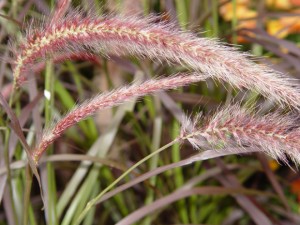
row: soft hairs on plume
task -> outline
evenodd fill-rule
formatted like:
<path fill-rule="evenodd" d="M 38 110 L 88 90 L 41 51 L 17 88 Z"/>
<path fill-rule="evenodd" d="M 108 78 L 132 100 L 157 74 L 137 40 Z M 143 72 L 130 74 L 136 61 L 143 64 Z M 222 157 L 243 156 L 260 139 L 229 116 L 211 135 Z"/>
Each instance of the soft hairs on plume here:
<path fill-rule="evenodd" d="M 289 78 L 265 66 L 254 63 L 249 54 L 239 52 L 233 47 L 226 46 L 217 41 L 205 38 L 199 38 L 194 33 L 180 31 L 171 24 L 163 22 L 158 22 L 156 17 L 143 18 L 114 16 L 86 16 L 81 13 L 76 11 L 68 14 L 59 20 L 55 21 L 51 20 L 38 27 L 35 27 L 28 32 L 19 45 L 17 53 L 15 56 L 13 72 L 16 86 L 21 86 L 28 76 L 30 65 L 34 64 L 46 58 L 46 56 L 53 55 L 59 52 L 65 54 L 72 52 L 100 52 L 104 54 L 129 54 L 141 57 L 146 57 L 160 61 L 165 60 L 170 63 L 179 63 L 189 69 L 206 74 L 213 78 L 223 80 L 239 88 L 246 88 L 255 90 L 267 97 L 276 99 L 280 103 L 285 103 L 288 105 L 299 109 L 300 105 L 300 98 L 298 84 Z"/>
<path fill-rule="evenodd" d="M 185 137 L 195 148 L 200 148 L 206 145 L 207 142 L 213 146 L 219 145 L 224 146 L 254 147 L 267 154 L 275 159 L 288 163 L 287 155 L 298 165 L 300 162 L 300 134 L 299 117 L 295 115 L 281 115 L 278 113 L 270 113 L 264 116 L 259 116 L 254 114 L 248 110 L 240 108 L 238 105 L 233 105 L 217 111 L 214 116 L 206 120 L 205 124 L 199 125 L 199 117 L 192 121 L 187 119 L 181 130 L 181 137 Z"/>
<path fill-rule="evenodd" d="M 176 74 L 178 75 L 170 76 L 165 78 L 155 79 L 151 79 L 144 82 L 140 84 L 134 83 L 128 86 L 124 86 L 121 88 L 105 93 L 96 96 L 90 99 L 85 101 L 81 104 L 75 107 L 61 119 L 55 124 L 47 129 L 44 133 L 39 143 L 33 151 L 32 156 L 36 164 L 40 157 L 50 144 L 54 142 L 57 138 L 61 136 L 66 129 L 74 125 L 88 117 L 94 114 L 98 111 L 119 105 L 134 98 L 136 98 L 155 93 L 156 92 L 166 90 L 173 89 L 187 85 L 193 83 L 205 80 L 206 76 L 201 75 L 197 74 Z"/>

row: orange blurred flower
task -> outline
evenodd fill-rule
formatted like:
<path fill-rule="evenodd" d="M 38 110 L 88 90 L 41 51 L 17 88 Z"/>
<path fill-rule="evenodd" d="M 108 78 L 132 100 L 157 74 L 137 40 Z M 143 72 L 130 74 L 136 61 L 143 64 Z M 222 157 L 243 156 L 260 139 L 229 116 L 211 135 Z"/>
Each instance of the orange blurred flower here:
<path fill-rule="evenodd" d="M 300 6 L 300 0 L 267 0 L 266 3 L 268 7 L 284 10 L 288 10 L 292 9 L 296 6 Z"/>
<path fill-rule="evenodd" d="M 272 159 L 268 161 L 269 166 L 272 171 L 273 171 L 277 170 L 280 166 L 276 160 Z"/>
<path fill-rule="evenodd" d="M 289 35 L 290 34 L 296 33 L 300 33 L 300 23 L 299 16 L 296 16 L 292 17 L 282 17 L 276 20 L 269 20 L 267 23 L 267 29 L 268 33 L 275 36 L 279 38 L 283 38 Z M 295 13 L 300 13 L 299 10 L 297 11 L 292 11 Z"/>
<path fill-rule="evenodd" d="M 223 5 L 220 9 L 220 13 L 224 20 L 228 21 L 232 20 L 235 15 L 237 19 L 247 19 L 252 18 L 257 16 L 257 12 L 253 10 L 249 9 L 245 3 L 239 4 L 237 3 L 236 7 L 236 11 L 234 14 L 234 7 L 232 3 L 230 3 Z"/>
<path fill-rule="evenodd" d="M 284 28 L 281 22 L 279 21 L 281 20 L 269 20 L 267 23 L 267 31 L 269 34 L 274 36 L 278 38 L 283 38 L 287 36 L 288 34 L 288 30 Z"/>
<path fill-rule="evenodd" d="M 290 3 L 294 6 L 300 6 L 300 0 L 290 0 Z"/>
<path fill-rule="evenodd" d="M 234 19 L 234 17 L 236 18 L 238 23 L 237 26 L 238 29 L 246 28 L 250 29 L 256 27 L 256 21 L 257 20 L 251 19 L 256 17 L 257 16 L 257 12 L 256 11 L 249 8 L 248 6 L 251 1 L 249 0 L 237 0 L 236 5 L 236 10 L 234 13 L 234 6 L 232 2 L 230 2 L 224 5 L 220 8 L 220 13 L 224 20 L 226 21 L 230 21 Z M 245 43 L 248 41 L 241 36 L 239 34 L 237 37 L 237 42 L 240 43 Z"/>
<path fill-rule="evenodd" d="M 292 8 L 292 5 L 290 0 L 267 0 L 266 3 L 268 7 L 276 8 L 277 9 L 288 10 Z"/>
<path fill-rule="evenodd" d="M 300 179 L 297 179 L 295 180 L 292 182 L 291 181 L 290 188 L 291 192 L 297 196 L 297 199 L 300 204 Z M 300 206 L 299 209 L 300 211 Z"/>
<path fill-rule="evenodd" d="M 246 28 L 251 29 L 256 27 L 256 22 L 255 18 L 257 17 L 257 11 L 250 8 L 251 0 L 237 0 L 236 5 L 236 10 L 234 13 L 234 7 L 232 2 L 227 3 L 220 8 L 220 13 L 225 21 L 231 21 L 236 17 L 238 23 L 237 28 L 241 29 Z M 279 38 L 284 38 L 290 34 L 296 33 L 300 33 L 300 22 L 299 17 L 295 16 L 293 17 L 282 17 L 278 19 L 271 19 L 266 21 L 266 29 L 268 33 L 275 36 Z M 279 9 L 286 10 L 292 9 L 296 6 L 300 6 L 300 0 L 267 0 L 266 2 L 267 6 Z M 243 43 L 247 42 L 243 37 L 239 36 L 237 38 L 238 43 Z M 293 10 L 292 13 L 300 13 L 300 10 Z M 223 0 L 220 1 L 223 2 Z"/>

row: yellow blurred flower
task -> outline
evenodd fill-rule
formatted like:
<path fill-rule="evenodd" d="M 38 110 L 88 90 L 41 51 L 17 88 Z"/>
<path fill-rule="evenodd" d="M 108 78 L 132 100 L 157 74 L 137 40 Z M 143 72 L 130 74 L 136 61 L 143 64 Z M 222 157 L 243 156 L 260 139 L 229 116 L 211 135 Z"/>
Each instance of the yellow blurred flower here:
<path fill-rule="evenodd" d="M 224 20 L 227 21 L 231 21 L 234 17 L 238 20 L 237 28 L 242 29 L 242 28 L 246 28 L 250 29 L 256 27 L 256 21 L 251 19 L 251 18 L 255 18 L 257 16 L 257 12 L 249 8 L 248 6 L 251 1 L 249 0 L 237 0 L 236 5 L 236 12 L 234 12 L 234 6 L 232 2 L 230 2 L 224 5 L 220 8 L 220 13 Z M 238 35 L 237 38 L 237 42 L 240 43 L 245 43 L 248 41 L 242 37 Z"/>
<path fill-rule="evenodd" d="M 267 0 L 266 3 L 268 7 L 284 10 L 287 10 L 292 9 L 296 6 L 300 6 L 300 0 Z"/>
<path fill-rule="evenodd" d="M 278 9 L 287 10 L 292 8 L 292 5 L 290 0 L 267 0 L 266 3 L 268 7 L 270 7 Z"/>
<path fill-rule="evenodd" d="M 268 164 L 269 163 L 270 170 L 271 169 L 273 171 L 277 170 L 280 166 L 277 161 L 272 159 L 273 160 L 269 160 Z"/>
<path fill-rule="evenodd" d="M 284 17 L 280 18 L 280 23 L 281 23 L 283 27 L 287 28 L 290 33 L 299 33 L 300 29 L 300 23 L 299 16 L 294 16 L 296 17 Z M 299 11 L 298 12 L 299 14 Z"/>
<path fill-rule="evenodd" d="M 237 28 L 241 29 L 246 28 L 251 29 L 256 27 L 256 23 L 257 11 L 250 8 L 251 0 L 237 0 L 236 5 L 236 12 L 234 12 L 234 7 L 232 2 L 229 2 L 220 8 L 220 13 L 225 21 L 231 21 L 235 16 L 238 23 Z M 269 34 L 275 36 L 279 38 L 284 38 L 290 34 L 295 33 L 300 33 L 300 22 L 299 17 L 282 17 L 278 19 L 271 19 L 266 21 L 266 29 Z M 290 10 L 290 12 L 296 13 L 300 13 L 300 10 L 295 10 L 291 11 L 296 6 L 300 6 L 300 0 L 267 0 L 266 2 L 267 6 L 272 7 L 278 9 L 286 10 Z M 242 43 L 247 42 L 243 37 L 239 36 L 237 42 Z M 224 0 L 219 1 L 224 2 Z"/>
<path fill-rule="evenodd" d="M 254 29 L 256 26 L 256 20 L 246 20 L 244 21 L 239 21 L 237 27 L 239 29 Z M 237 42 L 241 44 L 242 43 L 248 43 L 248 39 L 247 41 L 243 36 L 239 35 L 237 37 Z M 250 32 L 246 32 L 248 36 L 253 36 L 251 37 L 255 36 L 254 33 Z"/>
<path fill-rule="evenodd" d="M 269 34 L 274 36 L 278 38 L 283 38 L 287 36 L 288 34 L 288 30 L 284 28 L 281 22 L 279 21 L 281 20 L 269 20 L 267 23 L 267 31 Z"/>
<path fill-rule="evenodd" d="M 232 3 L 227 3 L 229 4 L 223 5 L 220 9 L 220 13 L 224 20 L 229 21 L 233 19 L 234 15 L 235 15 L 237 19 L 247 19 L 252 18 L 257 16 L 257 12 L 248 8 L 247 5 L 241 4 L 237 4 L 236 8 L 236 12 L 234 14 L 234 8 Z"/>
<path fill-rule="evenodd" d="M 296 17 L 282 17 L 276 20 L 271 20 L 267 21 L 267 29 L 268 33 L 275 36 L 279 38 L 283 38 L 289 35 L 290 34 L 296 33 L 300 33 L 300 21 L 298 16 L 294 16 Z M 298 12 L 299 14 L 299 11 L 295 11 L 293 12 Z"/>

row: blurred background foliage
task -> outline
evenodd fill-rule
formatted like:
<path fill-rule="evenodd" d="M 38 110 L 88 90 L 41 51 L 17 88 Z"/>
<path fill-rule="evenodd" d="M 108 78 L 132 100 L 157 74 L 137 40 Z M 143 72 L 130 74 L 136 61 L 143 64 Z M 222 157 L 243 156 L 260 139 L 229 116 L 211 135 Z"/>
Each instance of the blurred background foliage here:
<path fill-rule="evenodd" d="M 180 128 L 179 120 L 182 114 L 194 115 L 200 111 L 208 115 L 220 105 L 225 105 L 233 101 L 240 102 L 247 107 L 260 107 L 260 114 L 272 110 L 277 106 L 252 91 L 237 91 L 228 85 L 210 81 L 177 90 L 146 97 L 139 101 L 132 101 L 116 108 L 106 110 L 70 129 L 49 150 L 49 155 L 44 157 L 39 167 L 42 181 L 46 204 L 43 211 L 37 182 L 26 177 L 25 155 L 21 146 L 9 131 L 7 119 L 2 109 L 0 121 L 0 200 L 0 224 L 73 224 L 87 202 L 112 182 L 125 170 L 139 160 L 178 136 Z M 147 215 L 135 224 L 209 224 L 235 225 L 265 224 L 300 224 L 299 208 L 300 200 L 300 177 L 296 168 L 290 167 L 258 154 L 244 156 L 229 156 L 178 167 L 172 166 L 167 171 L 123 191 L 93 208 L 86 217 L 83 224 L 115 224 L 123 218 L 143 208 Z M 295 0 L 94 0 L 74 0 L 71 4 L 72 9 L 78 7 L 97 14 L 158 15 L 160 20 L 172 23 L 184 30 L 190 30 L 201 37 L 216 38 L 256 55 L 258 63 L 264 63 L 295 78 L 300 78 L 300 35 L 300 1 Z M 146 59 L 138 60 L 133 57 L 104 56 L 98 56 L 86 61 L 75 59 L 54 63 L 50 60 L 40 74 L 31 78 L 27 87 L 18 91 L 13 100 L 12 108 L 23 123 L 24 133 L 29 144 L 33 146 L 43 127 L 72 108 L 74 104 L 94 95 L 123 85 L 135 80 L 170 74 L 184 70 L 180 65 L 172 66 Z M 55 0 L 0 0 L 0 35 L 2 58 L 0 65 L 0 91 L 7 100 L 11 96 L 12 74 L 10 62 L 12 56 L 10 43 L 15 43 L 28 28 L 33 29 L 37 25 L 30 23 L 31 18 L 40 23 L 47 18 L 55 7 Z M 179 162 L 197 153 L 189 144 L 176 145 L 145 163 L 124 180 L 123 184 L 135 179 L 149 171 L 173 163 Z M 223 191 L 211 191 L 207 194 L 194 194 L 184 198 L 184 190 L 192 190 L 211 186 L 218 187 Z M 158 200 L 176 193 L 182 194 L 182 199 L 159 207 Z M 38 104 L 28 105 L 38 93 L 45 94 Z M 157 206 L 157 210 L 153 212 L 147 206 Z M 256 216 L 262 223 L 254 222 Z"/>

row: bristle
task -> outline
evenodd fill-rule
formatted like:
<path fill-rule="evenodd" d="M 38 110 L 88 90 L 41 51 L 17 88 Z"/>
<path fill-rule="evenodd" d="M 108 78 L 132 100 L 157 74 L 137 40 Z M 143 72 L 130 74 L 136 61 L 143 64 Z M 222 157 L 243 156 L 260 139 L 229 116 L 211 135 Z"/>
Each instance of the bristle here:
<path fill-rule="evenodd" d="M 194 127 L 191 132 L 186 132 L 184 139 L 188 139 L 194 147 L 200 147 L 207 143 L 215 146 L 219 145 L 223 146 L 238 146 L 243 147 L 247 146 L 259 148 L 261 151 L 278 160 L 288 163 L 287 156 L 295 162 L 300 164 L 300 141 L 299 137 L 300 133 L 300 129 L 297 117 L 289 115 L 281 115 L 278 113 L 270 113 L 264 116 L 258 116 L 236 105 L 234 105 L 220 110 L 201 127 Z"/>
<path fill-rule="evenodd" d="M 133 85 L 123 87 L 119 89 L 106 93 L 97 96 L 82 103 L 82 104 L 75 107 L 67 114 L 50 128 L 46 128 L 46 132 L 44 134 L 37 147 L 33 150 L 32 154 L 33 160 L 37 163 L 39 159 L 42 154 L 50 144 L 54 142 L 57 138 L 61 136 L 66 129 L 76 124 L 80 121 L 85 119 L 90 116 L 101 110 L 119 105 L 134 98 L 141 97 L 156 92 L 170 89 L 174 89 L 180 87 L 206 79 L 208 77 L 192 74 L 179 74 L 177 75 L 159 79 L 151 79 L 143 83 L 138 85 L 134 83 Z"/>
<path fill-rule="evenodd" d="M 249 54 L 242 53 L 238 52 L 235 48 L 226 46 L 217 41 L 204 38 L 200 38 L 193 34 L 188 32 L 183 32 L 177 29 L 171 24 L 159 22 L 155 23 L 150 19 L 145 18 L 109 16 L 100 17 L 92 16 L 84 16 L 78 11 L 71 13 L 53 23 L 49 27 L 49 22 L 29 33 L 20 44 L 21 50 L 15 57 L 14 75 L 16 85 L 21 85 L 26 80 L 27 74 L 26 67 L 31 64 L 59 51 L 67 52 L 91 50 L 95 52 L 99 51 L 105 54 L 129 54 L 141 57 L 146 57 L 160 61 L 166 61 L 170 63 L 179 63 L 186 67 L 195 71 L 205 73 L 213 78 L 222 80 L 228 82 L 236 87 L 254 90 L 269 98 L 273 98 L 280 103 L 285 103 L 289 106 L 299 109 L 300 103 L 299 86 L 296 81 L 283 75 L 265 66 L 254 63 Z"/>

